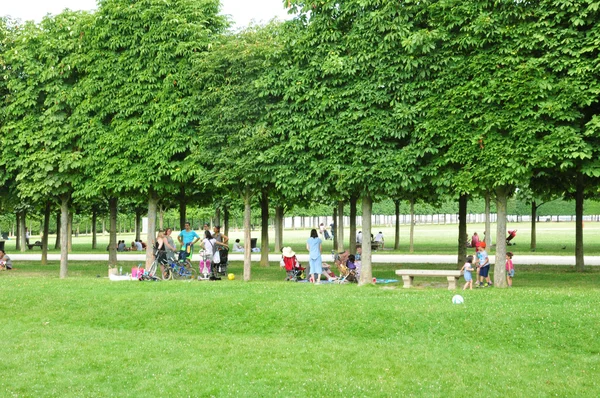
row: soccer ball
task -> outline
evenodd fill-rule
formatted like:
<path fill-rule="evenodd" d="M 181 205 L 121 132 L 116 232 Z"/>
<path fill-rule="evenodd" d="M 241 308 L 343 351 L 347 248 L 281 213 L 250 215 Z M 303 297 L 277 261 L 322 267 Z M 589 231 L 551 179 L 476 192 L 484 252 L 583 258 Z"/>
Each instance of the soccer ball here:
<path fill-rule="evenodd" d="M 464 302 L 464 300 L 462 296 L 458 295 L 454 295 L 452 298 L 452 303 L 455 304 L 463 304 Z"/>
<path fill-rule="evenodd" d="M 228 279 L 230 280 L 234 280 L 235 278 L 235 274 L 231 273 L 228 274 Z"/>

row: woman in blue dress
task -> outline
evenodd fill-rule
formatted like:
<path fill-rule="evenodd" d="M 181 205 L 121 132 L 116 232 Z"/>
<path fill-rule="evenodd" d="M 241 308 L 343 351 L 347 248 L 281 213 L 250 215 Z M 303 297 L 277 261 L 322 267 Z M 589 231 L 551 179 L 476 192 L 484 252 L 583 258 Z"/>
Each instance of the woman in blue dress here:
<path fill-rule="evenodd" d="M 322 271 L 322 261 L 321 257 L 322 245 L 322 240 L 318 236 L 317 229 L 312 229 L 311 232 L 310 238 L 308 239 L 306 247 L 309 252 L 309 260 L 311 279 L 316 284 L 320 284 L 320 282 Z"/>

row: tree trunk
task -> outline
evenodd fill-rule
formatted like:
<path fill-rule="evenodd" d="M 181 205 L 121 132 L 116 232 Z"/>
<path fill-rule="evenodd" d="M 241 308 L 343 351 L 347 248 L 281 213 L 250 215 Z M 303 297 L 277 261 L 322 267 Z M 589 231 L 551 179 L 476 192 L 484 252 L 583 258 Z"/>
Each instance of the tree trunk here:
<path fill-rule="evenodd" d="M 509 192 L 506 186 L 499 186 L 496 190 L 497 222 L 495 260 L 494 269 L 494 283 L 497 288 L 507 288 L 505 265 L 506 261 L 506 239 L 507 210 L 508 194 Z M 488 255 L 490 249 L 487 247 Z"/>
<path fill-rule="evenodd" d="M 399 250 L 400 246 L 400 201 L 396 199 L 395 201 L 394 199 L 395 211 L 395 235 L 394 250 Z"/>
<path fill-rule="evenodd" d="M 137 208 L 135 210 L 135 240 L 138 241 L 141 239 L 141 234 L 142 214 L 142 210 L 141 210 Z"/>
<path fill-rule="evenodd" d="M 71 210 L 69 213 L 68 222 L 68 226 L 67 231 L 68 235 L 68 252 L 71 253 L 72 251 L 72 246 L 73 218 L 73 214 Z"/>
<path fill-rule="evenodd" d="M 275 252 L 280 253 L 283 247 L 283 225 L 284 211 L 283 206 L 279 205 L 275 207 Z"/>
<path fill-rule="evenodd" d="M 333 225 L 331 231 L 333 239 L 333 246 L 336 251 L 339 252 L 339 243 L 337 230 L 338 216 L 338 211 L 337 207 L 334 207 L 333 212 Z"/>
<path fill-rule="evenodd" d="M 60 249 L 61 247 L 61 242 L 62 228 L 61 224 L 62 218 L 62 209 L 57 212 L 56 226 L 57 224 L 56 234 L 55 249 Z"/>
<path fill-rule="evenodd" d="M 62 227 L 60 233 L 60 248 L 61 252 L 60 261 L 60 278 L 63 279 L 67 277 L 68 265 L 68 247 L 69 233 L 68 229 L 69 219 L 69 209 L 70 195 L 64 194 L 61 198 L 61 225 Z"/>
<path fill-rule="evenodd" d="M 350 253 L 356 253 L 356 230 L 357 202 L 357 197 L 353 195 L 350 199 L 350 226 L 349 247 Z"/>
<path fill-rule="evenodd" d="M 21 252 L 25 252 L 28 249 L 27 244 L 28 243 L 26 237 L 27 232 L 26 223 L 26 218 L 27 214 L 26 210 L 22 210 L 21 213 L 20 220 L 19 218 L 20 224 L 20 239 L 22 243 L 20 248 Z"/>
<path fill-rule="evenodd" d="M 46 200 L 46 204 L 44 212 L 44 223 L 43 227 L 42 246 L 42 250 L 41 265 L 47 265 L 48 261 L 47 259 L 48 251 L 48 243 L 49 225 L 51 213 L 51 202 Z"/>
<path fill-rule="evenodd" d="M 485 200 L 485 222 L 484 241 L 488 250 L 491 246 L 492 242 L 491 235 L 491 195 L 489 191 L 486 191 Z"/>
<path fill-rule="evenodd" d="M 164 224 L 164 217 L 165 209 L 163 205 L 159 206 L 159 212 L 158 210 L 159 218 L 158 216 L 159 222 L 159 230 L 165 231 Z"/>
<path fill-rule="evenodd" d="M 537 247 L 536 237 L 537 237 L 536 229 L 537 225 L 537 204 L 535 200 L 533 200 L 531 204 L 531 238 L 530 247 L 531 251 L 535 251 Z"/>
<path fill-rule="evenodd" d="M 250 281 L 251 277 L 251 203 L 252 197 L 251 190 L 247 187 L 244 196 L 244 262 L 243 281 Z"/>
<path fill-rule="evenodd" d="M 414 234 L 415 220 L 414 203 L 414 199 L 411 199 L 409 203 L 410 203 L 410 222 L 409 243 L 409 253 L 413 253 L 414 251 Z"/>
<path fill-rule="evenodd" d="M 584 257 L 583 234 L 583 222 L 584 200 L 584 188 L 583 175 L 578 172 L 576 184 L 576 202 L 575 207 L 576 215 L 575 242 L 576 269 L 579 273 L 584 271 Z"/>
<path fill-rule="evenodd" d="M 365 194 L 362 199 L 362 220 L 363 242 L 367 243 L 362 245 L 361 264 L 362 264 L 360 277 L 359 286 L 363 286 L 372 283 L 372 248 L 370 242 L 371 231 L 372 199 L 369 194 Z"/>
<path fill-rule="evenodd" d="M 147 239 L 146 256 L 146 260 L 145 269 L 149 270 L 154 260 L 154 247 L 156 239 L 156 225 L 158 202 L 158 196 L 154 190 L 150 189 L 148 203 L 148 224 Z M 190 262 L 192 259 L 190 257 Z"/>
<path fill-rule="evenodd" d="M 466 194 L 461 194 L 459 198 L 459 220 L 458 243 L 458 252 L 457 265 L 459 270 L 464 264 L 467 252 L 466 247 L 466 241 L 468 240 L 467 231 L 467 208 L 468 198 Z"/>
<path fill-rule="evenodd" d="M 181 231 L 185 229 L 186 216 L 187 204 L 187 200 L 185 194 L 185 187 L 182 185 L 180 188 L 179 214 L 179 226 Z"/>
<path fill-rule="evenodd" d="M 263 190 L 261 198 L 261 256 L 260 265 L 265 267 L 269 265 L 268 257 L 269 251 L 269 237 L 268 232 L 269 210 L 269 201 L 268 194 L 267 190 Z"/>
<path fill-rule="evenodd" d="M 229 234 L 230 214 L 228 206 L 224 206 L 223 211 L 223 232 L 227 237 Z"/>
<path fill-rule="evenodd" d="M 344 213 L 344 202 L 342 201 L 338 201 L 338 219 L 336 227 L 336 234 L 338 237 L 338 251 L 342 253 L 345 249 L 344 248 L 344 219 L 343 221 Z M 364 213 L 363 216 L 364 218 Z"/>
<path fill-rule="evenodd" d="M 16 241 L 15 251 L 20 251 L 22 246 L 21 243 L 21 214 L 20 212 L 16 212 L 16 235 L 15 233 Z"/>
<path fill-rule="evenodd" d="M 97 227 L 96 229 L 97 221 L 97 212 L 94 208 L 92 211 L 92 223 L 91 227 L 92 235 L 92 249 L 97 249 Z"/>
<path fill-rule="evenodd" d="M 216 207 L 215 209 L 214 224 L 216 226 L 221 226 L 221 211 L 220 207 Z"/>
<path fill-rule="evenodd" d="M 109 265 L 117 265 L 117 228 L 118 206 L 118 198 L 110 198 L 109 201 Z"/>

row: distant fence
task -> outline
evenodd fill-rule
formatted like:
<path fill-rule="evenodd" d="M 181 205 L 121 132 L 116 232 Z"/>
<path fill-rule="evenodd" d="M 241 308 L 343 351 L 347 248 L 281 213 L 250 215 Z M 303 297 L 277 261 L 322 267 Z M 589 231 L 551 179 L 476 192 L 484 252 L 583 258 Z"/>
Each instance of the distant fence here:
<path fill-rule="evenodd" d="M 290 229 L 297 228 L 301 229 L 308 228 L 316 228 L 322 223 L 328 227 L 333 223 L 333 216 L 311 217 L 298 217 L 286 217 L 284 221 L 284 227 Z M 415 215 L 415 224 L 458 224 L 458 214 L 432 214 L 428 215 Z M 371 220 L 373 226 L 395 226 L 395 215 L 373 215 Z M 563 215 L 561 216 L 542 216 L 538 217 L 538 222 L 575 222 L 575 215 Z M 467 214 L 467 224 L 485 222 L 485 214 Z M 508 222 L 531 222 L 531 216 L 509 215 L 507 218 Z M 399 216 L 399 225 L 410 225 L 410 215 L 403 214 Z M 600 215 L 583 216 L 583 221 L 600 221 Z M 495 223 L 497 219 L 497 215 L 493 212 L 490 216 L 490 222 Z M 350 217 L 344 216 L 344 226 L 350 225 Z M 362 216 L 356 216 L 356 225 L 362 225 Z"/>

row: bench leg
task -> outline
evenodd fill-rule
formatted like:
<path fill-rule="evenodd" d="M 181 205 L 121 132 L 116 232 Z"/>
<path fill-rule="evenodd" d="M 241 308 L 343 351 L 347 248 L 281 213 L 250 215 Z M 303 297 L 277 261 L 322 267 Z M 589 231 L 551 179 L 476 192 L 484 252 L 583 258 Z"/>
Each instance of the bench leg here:
<path fill-rule="evenodd" d="M 456 286 L 458 278 L 457 278 L 453 276 L 448 276 L 447 278 L 449 286 L 448 289 L 451 290 L 456 290 Z"/>
<path fill-rule="evenodd" d="M 402 277 L 404 284 L 403 288 L 408 288 L 412 287 L 412 284 L 414 277 L 406 275 L 403 275 Z"/>

